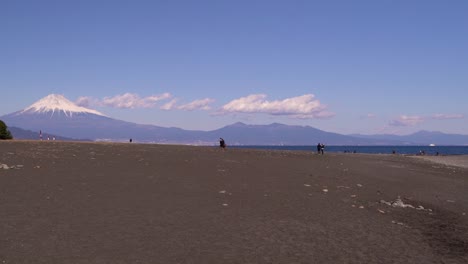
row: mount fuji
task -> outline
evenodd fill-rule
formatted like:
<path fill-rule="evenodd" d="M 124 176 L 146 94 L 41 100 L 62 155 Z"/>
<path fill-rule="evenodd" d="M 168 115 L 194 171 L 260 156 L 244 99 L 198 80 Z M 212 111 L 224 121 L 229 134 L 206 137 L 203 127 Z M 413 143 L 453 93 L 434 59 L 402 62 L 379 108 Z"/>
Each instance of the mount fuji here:
<path fill-rule="evenodd" d="M 81 107 L 70 101 L 61 95 L 51 94 L 41 99 L 30 106 L 22 110 L 0 117 L 5 122 L 10 126 L 35 131 L 44 131 L 69 138 L 99 140 L 126 141 L 130 138 L 134 137 L 142 141 L 154 141 L 170 143 L 175 142 L 185 142 L 178 137 L 187 136 L 187 131 L 176 128 L 167 128 L 150 125 L 141 125 L 129 122 L 113 119 L 95 110 Z"/>

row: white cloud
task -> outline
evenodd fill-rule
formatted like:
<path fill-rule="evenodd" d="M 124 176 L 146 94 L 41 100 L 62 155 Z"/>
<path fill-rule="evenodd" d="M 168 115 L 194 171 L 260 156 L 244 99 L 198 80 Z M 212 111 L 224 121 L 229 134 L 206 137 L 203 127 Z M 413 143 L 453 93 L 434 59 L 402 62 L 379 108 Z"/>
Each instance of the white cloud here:
<path fill-rule="evenodd" d="M 402 127 L 407 126 L 414 126 L 425 121 L 424 117 L 418 116 L 412 116 L 402 115 L 397 119 L 393 119 L 395 120 L 390 121 L 389 125 L 392 126 L 398 126 Z"/>
<path fill-rule="evenodd" d="M 453 119 L 463 119 L 464 117 L 464 115 L 460 114 L 436 114 L 431 117 L 434 119 L 440 120 Z"/>
<path fill-rule="evenodd" d="M 204 98 L 206 99 L 202 99 L 196 100 L 190 103 L 179 106 L 177 109 L 190 111 L 197 110 L 209 110 L 212 108 L 208 105 L 214 102 L 216 100 L 209 98 Z"/>
<path fill-rule="evenodd" d="M 84 107 L 88 107 L 94 103 L 92 102 L 96 102 L 94 101 L 96 100 L 91 97 L 82 96 L 78 98 L 75 103 L 79 106 Z"/>
<path fill-rule="evenodd" d="M 170 101 L 160 107 L 160 109 L 165 110 L 172 110 L 176 108 L 176 104 L 178 100 L 179 99 L 174 99 Z"/>
<path fill-rule="evenodd" d="M 255 94 L 233 100 L 222 107 L 220 111 L 223 113 L 262 113 L 274 115 L 285 115 L 297 118 L 325 118 L 333 116 L 335 114 L 324 110 L 325 106 L 321 104 L 319 100 L 315 99 L 315 95 L 309 94 L 296 97 L 288 98 L 282 100 L 268 101 L 265 94 Z"/>
<path fill-rule="evenodd" d="M 150 108 L 154 107 L 158 101 L 164 100 L 173 97 L 169 93 L 165 93 L 160 95 L 154 95 L 142 98 L 138 94 L 126 93 L 125 94 L 119 95 L 112 97 L 106 97 L 100 102 L 102 105 L 117 108 Z"/>

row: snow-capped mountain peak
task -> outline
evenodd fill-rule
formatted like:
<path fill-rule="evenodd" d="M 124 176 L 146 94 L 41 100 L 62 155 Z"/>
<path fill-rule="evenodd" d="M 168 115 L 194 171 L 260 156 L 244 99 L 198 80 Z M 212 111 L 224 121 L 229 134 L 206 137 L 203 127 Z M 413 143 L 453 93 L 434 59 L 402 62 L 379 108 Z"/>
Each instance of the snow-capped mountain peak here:
<path fill-rule="evenodd" d="M 79 106 L 65 98 L 63 95 L 54 94 L 50 94 L 36 102 L 30 106 L 21 111 L 20 113 L 46 113 L 51 112 L 52 114 L 62 112 L 67 116 L 71 117 L 75 114 L 79 114 L 83 113 L 92 114 L 103 116 L 105 115 L 95 110 Z"/>

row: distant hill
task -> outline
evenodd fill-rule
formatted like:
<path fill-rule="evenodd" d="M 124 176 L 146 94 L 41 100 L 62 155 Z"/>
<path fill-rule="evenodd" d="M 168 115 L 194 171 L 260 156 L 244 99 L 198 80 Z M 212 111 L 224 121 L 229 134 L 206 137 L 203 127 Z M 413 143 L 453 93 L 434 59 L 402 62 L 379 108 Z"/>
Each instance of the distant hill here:
<path fill-rule="evenodd" d="M 41 99 L 25 109 L 0 117 L 9 127 L 12 126 L 28 130 L 37 131 L 41 130 L 65 137 L 83 139 L 121 141 L 126 141 L 130 138 L 140 141 L 149 142 L 172 143 L 191 143 L 197 138 L 200 133 L 196 131 L 190 131 L 177 128 L 167 128 L 150 125 L 142 125 L 114 119 L 106 116 L 94 110 L 78 106 L 61 95 L 52 94 Z"/>
<path fill-rule="evenodd" d="M 9 129 L 14 139 L 25 139 L 36 140 L 40 139 L 39 134 L 39 132 L 36 132 L 19 128 L 15 127 L 10 127 L 7 129 Z M 57 139 L 55 140 L 70 141 L 77 141 L 75 140 L 84 141 L 90 141 L 88 140 L 78 139 L 74 139 L 61 136 L 52 134 L 43 131 L 42 136 L 43 136 L 43 140 L 47 140 L 49 138 L 50 140 Z"/>
<path fill-rule="evenodd" d="M 387 134 L 373 135 L 364 135 L 354 134 L 349 136 L 369 139 L 380 140 L 388 140 L 399 141 L 406 145 L 427 145 L 431 144 L 440 145 L 468 145 L 468 135 L 452 134 L 448 134 L 440 132 L 430 131 L 426 131 L 422 130 L 422 131 L 407 135 L 391 135 Z"/>
<path fill-rule="evenodd" d="M 320 142 L 329 145 L 374 145 L 380 143 L 388 145 L 397 144 L 401 144 L 401 142 L 390 140 L 385 141 L 355 137 L 324 131 L 308 126 L 294 126 L 275 123 L 268 125 L 249 125 L 239 122 L 214 131 L 206 132 L 212 137 L 221 136 L 228 141 L 227 144 L 236 145 L 315 145 Z"/>
<path fill-rule="evenodd" d="M 169 128 L 152 125 L 143 125 L 111 118 L 95 110 L 78 106 L 61 95 L 51 94 L 41 99 L 25 109 L 9 114 L 0 117 L 7 125 L 15 138 L 22 138 L 37 139 L 39 130 L 46 131 L 59 139 L 82 139 L 116 141 L 127 141 L 131 138 L 136 142 L 145 142 L 183 144 L 210 145 L 217 144 L 219 137 L 225 138 L 227 145 L 314 145 L 320 142 L 329 145 L 427 145 L 431 143 L 441 145 L 463 145 L 468 144 L 468 136 L 443 134 L 444 133 L 423 131 L 407 136 L 383 135 L 345 135 L 323 131 L 309 126 L 294 126 L 275 123 L 267 125 L 250 125 L 239 122 L 216 130 L 208 131 L 195 131 L 176 128 Z M 20 128 L 29 132 L 12 129 L 13 127 Z"/>

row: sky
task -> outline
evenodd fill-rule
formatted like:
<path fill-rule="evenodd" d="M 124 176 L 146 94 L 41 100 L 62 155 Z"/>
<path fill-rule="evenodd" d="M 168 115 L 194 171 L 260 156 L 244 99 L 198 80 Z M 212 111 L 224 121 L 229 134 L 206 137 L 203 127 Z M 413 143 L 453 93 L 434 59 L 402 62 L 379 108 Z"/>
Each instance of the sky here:
<path fill-rule="evenodd" d="M 196 130 L 212 130 L 237 122 L 252 124 L 281 123 L 291 125 L 311 126 L 322 130 L 344 134 L 407 134 L 422 130 L 468 135 L 468 0 L 383 0 L 301 1 L 297 0 L 235 1 L 213 0 L 182 1 L 174 0 L 133 1 L 0 0 L 0 116 L 17 111 L 52 93 L 60 94 L 82 106 L 97 110 L 113 118 L 137 123 Z"/>

